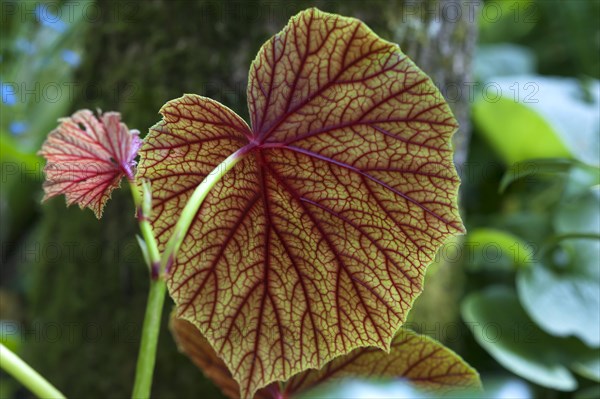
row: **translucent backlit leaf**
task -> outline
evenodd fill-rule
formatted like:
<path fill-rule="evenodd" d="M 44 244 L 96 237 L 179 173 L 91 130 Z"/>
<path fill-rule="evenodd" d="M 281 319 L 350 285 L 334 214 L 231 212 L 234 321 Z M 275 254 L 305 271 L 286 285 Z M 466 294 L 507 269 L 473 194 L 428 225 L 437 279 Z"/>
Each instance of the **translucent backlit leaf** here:
<path fill-rule="evenodd" d="M 234 380 L 229 370 L 223 361 L 218 356 L 197 328 L 189 322 L 183 319 L 179 319 L 172 315 L 170 321 L 170 328 L 180 351 L 188 356 L 197 367 L 220 388 L 224 395 L 230 398 L 235 399 L 240 398 L 240 391 L 238 383 Z M 262 390 L 255 395 L 255 398 L 267 398 L 271 397 Z"/>
<path fill-rule="evenodd" d="M 129 130 L 121 120 L 120 113 L 108 112 L 96 117 L 90 110 L 80 110 L 68 118 L 61 119 L 58 128 L 51 132 L 38 154 L 47 158 L 47 164 L 44 170 L 46 178 L 43 186 L 45 193 L 44 200 L 63 194 L 66 196 L 67 204 L 77 203 L 81 209 L 88 207 L 93 210 L 97 218 L 101 217 L 104 206 L 114 189 L 118 187 L 123 176 L 132 179 L 134 175 L 135 158 L 141 144 L 138 130 Z"/>
<path fill-rule="evenodd" d="M 257 392 L 256 398 L 292 398 L 322 384 L 328 384 L 354 378 L 393 379 L 406 380 L 417 387 L 438 392 L 472 388 L 477 389 L 481 388 L 478 373 L 453 352 L 432 339 L 409 330 L 401 329 L 391 343 L 390 354 L 376 348 L 360 348 L 333 360 L 320 370 L 308 370 L 294 376 L 284 384 L 273 384 Z M 225 364 L 216 354 L 197 328 L 185 320 L 171 317 L 171 329 L 180 350 L 188 356 L 214 383 L 220 387 L 224 394 L 233 399 L 239 398 L 239 388 Z"/>
<path fill-rule="evenodd" d="M 352 378 L 397 379 L 406 380 L 418 387 L 428 390 L 437 391 L 448 391 L 472 388 L 481 388 L 478 373 L 466 363 L 456 354 L 433 339 L 406 329 L 400 329 L 392 341 L 389 354 L 377 348 L 358 348 L 346 355 L 336 358 L 320 370 L 309 370 L 295 376 L 285 385 L 285 392 L 292 394 L 299 394 L 324 382 L 341 381 Z"/>
<path fill-rule="evenodd" d="M 163 118 L 152 130 L 141 152 L 139 176 L 151 180 L 155 196 L 153 227 L 163 248 L 184 205 L 197 185 L 225 158 L 240 148 L 240 160 L 207 195 L 183 243 L 169 281 L 170 294 L 176 302 L 178 315 L 195 324 L 230 368 L 245 398 L 272 382 L 284 380 L 308 368 L 319 368 L 334 358 L 364 345 L 387 348 L 422 288 L 424 270 L 446 238 L 464 232 L 455 200 L 459 181 L 453 165 L 450 139 L 457 126 L 449 108 L 430 79 L 409 60 L 396 45 L 381 39 L 360 21 L 311 9 L 294 16 L 286 27 L 261 48 L 249 71 L 248 97 L 252 128 L 225 106 L 200 96 L 187 95 L 167 103 L 161 110 Z"/>

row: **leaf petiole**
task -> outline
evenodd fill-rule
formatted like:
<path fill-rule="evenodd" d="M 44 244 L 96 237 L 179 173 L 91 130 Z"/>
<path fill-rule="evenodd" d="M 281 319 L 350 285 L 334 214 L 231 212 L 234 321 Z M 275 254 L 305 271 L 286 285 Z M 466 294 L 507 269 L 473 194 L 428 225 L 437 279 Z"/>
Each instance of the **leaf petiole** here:
<path fill-rule="evenodd" d="M 202 203 L 215 184 L 247 154 L 249 147 L 245 146 L 233 153 L 213 169 L 197 187 L 187 202 L 176 224 L 172 234 L 167 244 L 161 260 L 161 270 L 168 274 L 169 270 L 177 255 L 178 250 L 190 227 Z"/>
<path fill-rule="evenodd" d="M 151 278 L 147 304 L 145 314 L 139 351 L 136 368 L 136 372 L 132 398 L 149 398 L 151 389 L 160 325 L 166 290 L 166 283 L 159 272 L 160 258 L 160 251 L 149 220 L 150 205 L 150 192 L 148 183 L 142 183 L 142 195 L 135 181 L 130 181 L 130 186 L 136 209 L 136 213 L 143 238 L 143 245 L 142 249 L 150 270 Z"/>
<path fill-rule="evenodd" d="M 143 196 L 134 180 L 129 182 L 136 210 L 136 216 L 137 216 L 141 232 L 147 248 L 142 248 L 143 251 L 147 252 L 151 273 L 153 280 L 158 278 L 158 267 L 160 264 L 160 250 L 159 252 L 157 241 L 153 233 L 152 227 L 150 223 L 149 207 L 148 204 L 149 188 L 147 184 L 143 183 Z"/>
<path fill-rule="evenodd" d="M 176 256 L 178 250 L 202 203 L 215 184 L 247 153 L 248 147 L 243 147 L 228 157 L 220 164 L 199 184 L 186 204 L 162 255 L 160 253 L 157 242 L 150 223 L 150 188 L 147 182 L 142 183 L 143 195 L 132 180 L 130 184 L 141 231 L 145 242 L 145 249 L 152 276 L 144 320 L 132 398 L 149 398 L 150 395 L 162 314 L 166 291 L 166 276 Z"/>

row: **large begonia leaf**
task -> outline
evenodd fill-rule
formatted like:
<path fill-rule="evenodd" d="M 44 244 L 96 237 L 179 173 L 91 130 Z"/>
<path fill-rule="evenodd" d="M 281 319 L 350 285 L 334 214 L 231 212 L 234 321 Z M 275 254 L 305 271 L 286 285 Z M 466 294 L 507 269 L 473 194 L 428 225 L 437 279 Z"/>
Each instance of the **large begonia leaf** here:
<path fill-rule="evenodd" d="M 114 189 L 119 187 L 121 180 L 124 176 L 132 180 L 134 174 L 135 158 L 141 144 L 138 130 L 129 130 L 121 120 L 120 113 L 108 112 L 96 117 L 90 110 L 80 110 L 70 117 L 61 119 L 59 127 L 51 132 L 38 154 L 48 159 L 45 168 L 46 179 L 43 185 L 45 193 L 44 200 L 63 194 L 66 196 L 67 204 L 77 203 L 81 209 L 88 207 L 93 210 L 97 218 L 101 217 L 104 206 Z"/>
<path fill-rule="evenodd" d="M 310 369 L 296 375 L 283 384 L 273 384 L 257 392 L 255 398 L 292 398 L 320 385 L 341 382 L 348 379 L 364 378 L 403 380 L 428 391 L 445 392 L 466 389 L 480 389 L 480 383 L 478 373 L 453 352 L 433 339 L 406 329 L 400 329 L 392 341 L 389 353 L 374 347 L 359 348 L 332 361 L 319 370 Z M 238 384 L 233 378 L 227 367 L 195 326 L 185 320 L 171 317 L 171 329 L 180 350 L 184 353 L 230 398 L 235 399 L 240 397 Z"/>
<path fill-rule="evenodd" d="M 224 159 L 237 150 L 241 160 L 210 190 L 184 240 L 168 281 L 170 293 L 177 305 L 178 316 L 193 322 L 232 371 L 244 398 L 272 382 L 284 380 L 308 368 L 319 368 L 335 357 L 362 346 L 387 348 L 421 289 L 425 269 L 445 239 L 464 231 L 456 203 L 459 180 L 453 165 L 450 139 L 457 126 L 450 110 L 430 79 L 409 60 L 396 45 L 381 39 L 360 21 L 311 9 L 294 16 L 286 27 L 262 47 L 249 72 L 248 98 L 252 128 L 225 106 L 200 96 L 187 95 L 167 103 L 161 110 L 163 120 L 153 127 L 141 152 L 139 177 L 151 180 L 154 196 L 153 228 L 163 249 L 184 206 L 196 186 Z"/>

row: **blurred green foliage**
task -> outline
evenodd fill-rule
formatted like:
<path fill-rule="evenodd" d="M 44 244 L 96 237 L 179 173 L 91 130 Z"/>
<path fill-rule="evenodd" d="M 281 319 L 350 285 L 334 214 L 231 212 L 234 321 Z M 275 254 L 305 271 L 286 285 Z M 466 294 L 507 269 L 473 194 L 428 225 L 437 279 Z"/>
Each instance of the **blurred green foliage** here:
<path fill-rule="evenodd" d="M 91 2 L 86 0 L 73 3 L 72 14 L 73 18 L 68 24 L 57 17 L 56 12 L 61 10 L 58 1 L 47 7 L 41 2 L 20 2 L 1 0 L 0 7 L 2 11 L 0 29 L 0 105 L 0 166 L 1 170 L 0 215 L 2 222 L 0 226 L 1 258 L 2 268 L 0 272 L 3 289 L 10 282 L 15 283 L 15 270 L 8 266 L 12 254 L 16 252 L 20 241 L 24 236 L 37 217 L 41 179 L 41 163 L 36 154 L 47 132 L 56 127 L 56 120 L 70 110 L 73 97 L 67 93 L 72 83 L 82 52 L 81 38 L 85 31 L 80 10 Z M 15 293 L 22 287 L 13 287 L 12 291 L 0 291 L 1 341 L 19 353 L 24 349 L 24 337 L 20 330 L 22 314 L 19 308 L 20 299 Z M 11 380 L 3 379 L 1 397 L 11 397 L 14 392 L 21 388 Z"/>
<path fill-rule="evenodd" d="M 513 43 L 527 47 L 537 59 L 538 72 L 544 75 L 550 75 L 600 78 L 600 58 L 597 53 L 600 48 L 600 25 L 598 21 L 600 10 L 600 1 L 516 0 L 489 0 L 484 2 L 484 8 L 479 15 L 481 44 Z"/>
<path fill-rule="evenodd" d="M 482 20 L 480 49 L 476 62 L 476 74 L 483 90 L 473 103 L 474 135 L 464 182 L 464 203 L 468 233 L 463 262 L 468 272 L 468 287 L 462 306 L 463 319 L 478 345 L 492 357 L 488 360 L 470 344 L 466 359 L 485 375 L 499 372 L 498 365 L 531 383 L 533 395 L 539 397 L 558 397 L 557 391 L 562 391 L 561 397 L 594 397 L 600 381 L 600 103 L 599 61 L 600 47 L 599 2 L 507 1 L 485 3 L 489 12 L 501 8 L 505 17 L 497 23 Z"/>
<path fill-rule="evenodd" d="M 89 0 L 73 3 L 72 20 L 68 25 L 56 15 L 59 3 L 53 3 L 53 7 L 46 7 L 40 2 L 19 2 L 3 0 L 0 5 L 2 12 L 0 56 L 0 89 L 1 94 L 0 123 L 0 158 L 3 190 L 0 194 L 0 210 L 3 222 L 0 231 L 0 239 L 3 243 L 14 242 L 22 231 L 35 217 L 34 209 L 41 180 L 41 163 L 35 154 L 43 141 L 46 133 L 55 127 L 57 119 L 67 113 L 73 100 L 71 92 L 74 74 L 78 65 L 82 49 L 81 37 L 85 32 L 86 26 L 82 22 L 81 8 L 89 4 Z M 6 261 L 7 251 L 2 250 L 2 262 Z"/>

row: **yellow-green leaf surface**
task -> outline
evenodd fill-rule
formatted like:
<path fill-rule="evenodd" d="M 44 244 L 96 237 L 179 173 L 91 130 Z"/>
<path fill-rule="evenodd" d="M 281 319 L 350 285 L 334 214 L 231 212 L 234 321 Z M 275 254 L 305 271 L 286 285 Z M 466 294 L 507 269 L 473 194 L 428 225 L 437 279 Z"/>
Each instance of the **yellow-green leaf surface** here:
<path fill-rule="evenodd" d="M 360 348 L 335 359 L 319 370 L 311 369 L 298 374 L 283 384 L 273 384 L 257 392 L 255 398 L 292 398 L 320 385 L 333 383 L 355 378 L 367 379 L 372 378 L 377 380 L 386 379 L 403 380 L 427 391 L 444 392 L 466 389 L 480 389 L 481 385 L 477 372 L 467 364 L 456 354 L 433 339 L 402 328 L 392 341 L 389 353 L 376 348 Z M 180 350 L 184 353 L 229 397 L 233 399 L 239 398 L 238 385 L 224 363 L 216 354 L 197 328 L 185 320 L 171 317 L 171 329 Z"/>
<path fill-rule="evenodd" d="M 294 16 L 286 27 L 262 46 L 249 72 L 248 99 L 252 127 L 223 105 L 200 96 L 187 95 L 167 103 L 161 110 L 163 118 L 151 131 L 142 150 L 138 177 L 151 180 L 154 197 L 153 226 L 163 249 L 190 194 L 219 163 L 238 150 L 239 161 L 209 192 L 184 240 L 168 283 L 179 316 L 195 324 L 238 380 L 243 398 L 272 382 L 284 380 L 308 368 L 320 368 L 334 358 L 361 346 L 387 348 L 421 290 L 425 268 L 446 239 L 464 231 L 456 203 L 459 180 L 453 165 L 450 139 L 458 125 L 432 81 L 393 44 L 381 39 L 360 21 L 311 9 Z"/>

